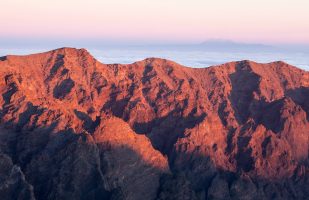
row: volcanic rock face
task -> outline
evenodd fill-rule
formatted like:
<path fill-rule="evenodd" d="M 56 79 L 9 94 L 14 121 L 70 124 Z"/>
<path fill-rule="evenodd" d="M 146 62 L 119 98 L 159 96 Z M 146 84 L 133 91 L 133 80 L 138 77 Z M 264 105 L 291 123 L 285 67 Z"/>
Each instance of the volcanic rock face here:
<path fill-rule="evenodd" d="M 309 73 L 282 62 L 262 64 L 249 61 L 233 62 L 218 66 L 201 69 L 188 68 L 167 60 L 152 58 L 127 65 L 116 64 L 106 65 L 98 62 L 84 49 L 63 48 L 44 53 L 26 56 L 7 56 L 0 59 L 0 193 L 1 199 L 259 199 L 308 199 L 309 193 L 309 122 Z"/>

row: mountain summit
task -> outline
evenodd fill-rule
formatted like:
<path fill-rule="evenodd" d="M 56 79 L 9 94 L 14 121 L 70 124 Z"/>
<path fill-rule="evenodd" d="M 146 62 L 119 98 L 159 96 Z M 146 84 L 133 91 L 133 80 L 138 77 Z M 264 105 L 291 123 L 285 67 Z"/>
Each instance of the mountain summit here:
<path fill-rule="evenodd" d="M 189 68 L 168 60 L 156 58 L 150 58 L 130 64 L 104 64 L 99 62 L 84 49 L 63 48 L 47 52 L 25 56 L 6 56 L 0 58 L 0 193 L 1 199 L 201 199 L 306 199 L 309 195 L 309 161 L 308 156 L 309 146 L 309 72 L 297 68 L 283 62 L 275 62 L 264 64 L 248 61 L 233 62 L 207 68 Z"/>

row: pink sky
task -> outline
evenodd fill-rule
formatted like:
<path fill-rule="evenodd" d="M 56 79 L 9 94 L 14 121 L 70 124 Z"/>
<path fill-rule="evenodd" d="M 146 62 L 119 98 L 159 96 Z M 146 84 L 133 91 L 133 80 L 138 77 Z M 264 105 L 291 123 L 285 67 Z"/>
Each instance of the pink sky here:
<path fill-rule="evenodd" d="M 303 0 L 209 0 L 158 0 L 154 1 L 146 0 L 60 0 L 2 0 L 0 16 L 1 22 L 0 36 L 2 39 L 8 37 L 20 38 L 25 37 L 34 39 L 38 37 L 43 38 L 97 39 L 112 40 L 132 40 L 182 42 L 199 42 L 209 39 L 224 39 L 245 42 L 274 43 L 309 43 L 309 0 Z"/>

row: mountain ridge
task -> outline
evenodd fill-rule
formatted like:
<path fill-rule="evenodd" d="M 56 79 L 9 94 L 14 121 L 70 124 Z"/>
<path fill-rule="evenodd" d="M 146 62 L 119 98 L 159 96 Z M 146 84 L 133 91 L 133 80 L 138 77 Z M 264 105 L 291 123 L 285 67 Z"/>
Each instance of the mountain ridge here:
<path fill-rule="evenodd" d="M 49 55 L 51 53 L 65 53 L 82 52 L 89 55 L 90 56 L 99 62 L 96 58 L 92 56 L 86 48 L 63 47 L 62 47 L 56 49 L 39 53 L 34 53 L 27 55 L 19 55 L 11 54 L 3 56 L 0 56 L 0 61 L 5 61 L 10 58 L 25 58 L 31 56 Z M 155 57 L 148 57 L 141 60 L 136 61 L 132 63 L 127 64 L 117 63 L 101 63 L 103 64 L 107 64 L 111 65 L 115 64 L 126 65 L 131 65 L 135 63 L 141 62 L 149 60 L 156 60 L 154 59 L 161 60 L 165 60 L 171 62 L 173 62 L 184 67 L 189 68 L 195 68 L 196 67 L 186 66 L 171 60 L 163 58 Z M 298 67 L 291 65 L 286 62 L 279 60 L 266 63 L 261 63 L 250 60 L 242 60 L 238 61 L 231 61 L 227 63 L 246 62 L 250 62 L 258 64 L 273 64 L 278 63 L 287 64 L 292 67 L 294 67 L 299 69 Z M 206 68 L 219 66 L 224 64 L 218 64 L 220 65 L 216 65 L 204 67 L 202 68 L 198 67 L 197 69 L 201 69 Z M 305 69 L 300 69 L 303 70 Z"/>
<path fill-rule="evenodd" d="M 85 49 L 61 48 L 43 53 L 26 56 L 8 56 L 0 58 L 0 125 L 0 164 L 5 166 L 0 171 L 0 175 L 10 171 L 17 176 L 0 176 L 3 180 L 0 184 L 0 194 L 8 199 L 14 194 L 34 199 L 183 199 L 304 199 L 308 196 L 309 176 L 308 160 L 309 72 L 280 61 L 263 64 L 245 60 L 204 68 L 190 68 L 165 59 L 149 58 L 129 64 L 105 64 L 98 61 Z"/>

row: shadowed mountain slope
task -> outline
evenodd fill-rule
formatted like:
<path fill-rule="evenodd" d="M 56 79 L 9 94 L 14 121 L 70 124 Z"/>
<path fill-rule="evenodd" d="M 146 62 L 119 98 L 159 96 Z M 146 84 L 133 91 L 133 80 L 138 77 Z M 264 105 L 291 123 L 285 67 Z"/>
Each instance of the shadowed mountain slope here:
<path fill-rule="evenodd" d="M 0 115 L 1 119 L 0 136 L 0 195 L 6 199 L 306 199 L 309 195 L 309 159 L 309 73 L 282 62 L 263 64 L 248 61 L 232 62 L 203 69 L 189 68 L 164 59 L 152 58 L 126 65 L 116 64 L 101 64 L 84 49 L 62 48 L 48 52 L 26 56 L 6 56 L 0 58 Z"/>

